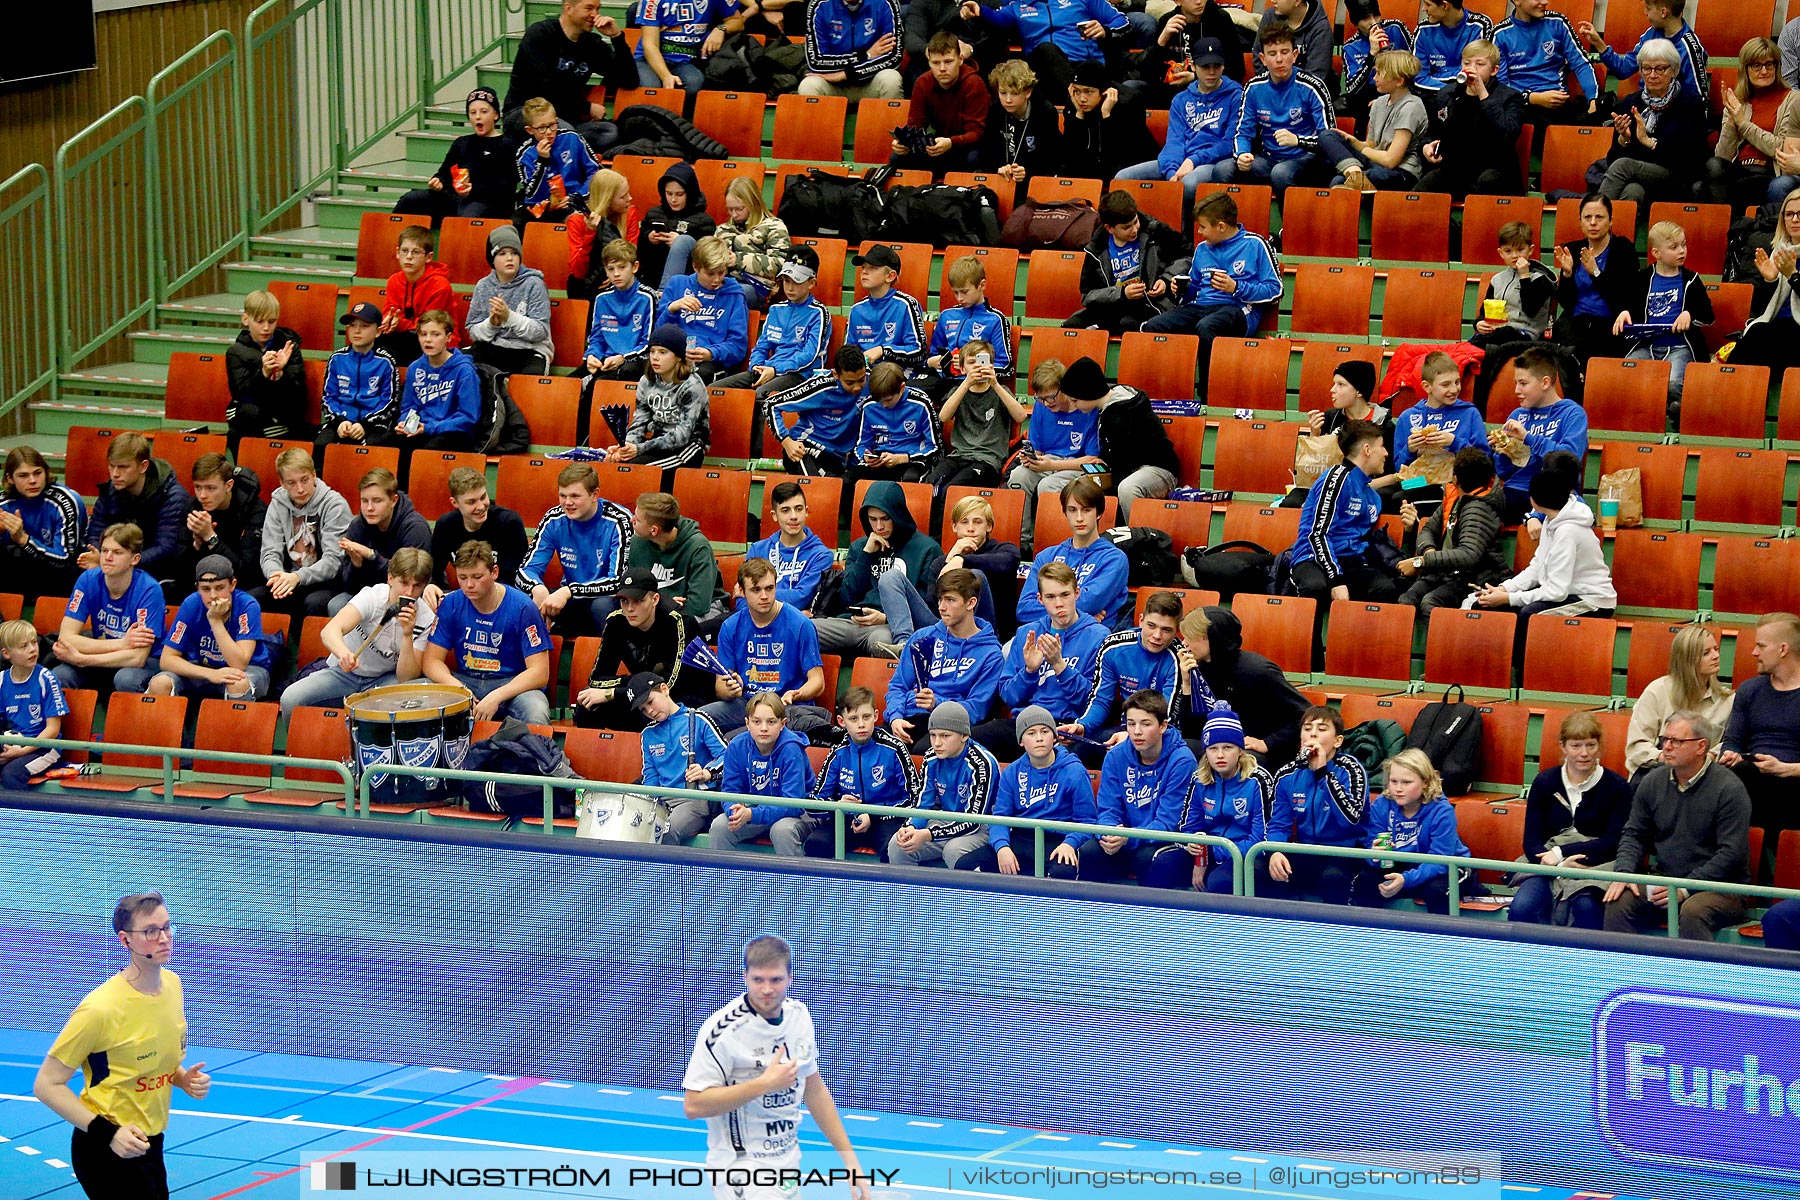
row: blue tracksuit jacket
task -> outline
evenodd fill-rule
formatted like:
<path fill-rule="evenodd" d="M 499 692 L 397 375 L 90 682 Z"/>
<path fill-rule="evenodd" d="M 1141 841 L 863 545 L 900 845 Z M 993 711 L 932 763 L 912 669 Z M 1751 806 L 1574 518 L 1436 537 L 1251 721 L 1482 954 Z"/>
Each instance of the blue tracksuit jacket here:
<path fill-rule="evenodd" d="M 1452 28 L 1433 21 L 1421 21 L 1414 41 L 1413 52 L 1421 64 L 1421 71 L 1414 81 L 1415 88 L 1421 91 L 1434 91 L 1453 84 L 1461 69 L 1463 50 L 1474 41 L 1491 39 L 1493 22 L 1483 14 L 1465 10 L 1463 19 Z"/>
<path fill-rule="evenodd" d="M 975 633 L 966 639 L 952 636 L 942 621 L 915 633 L 904 648 L 888 688 L 884 721 L 915 715 L 914 693 L 922 686 L 929 686 L 937 702 L 954 700 L 963 705 L 972 721 L 978 722 L 986 718 L 1000 683 L 1003 652 L 989 622 L 977 620 Z"/>
<path fill-rule="evenodd" d="M 1525 429 L 1524 439 L 1530 456 L 1524 466 L 1516 466 L 1504 455 L 1495 454 L 1496 471 L 1499 478 L 1508 491 L 1527 492 L 1546 455 L 1556 450 L 1568 450 L 1584 461 L 1587 453 L 1589 424 L 1585 408 L 1566 398 L 1538 409 L 1516 408 L 1507 419 L 1521 422 Z"/>
<path fill-rule="evenodd" d="M 1035 557 L 1021 586 L 1016 612 L 1020 627 L 1046 617 L 1046 611 L 1038 595 L 1038 571 L 1051 562 L 1064 562 L 1077 574 L 1079 589 L 1077 599 L 1078 611 L 1109 622 L 1131 603 L 1128 589 L 1129 559 L 1119 547 L 1104 536 L 1085 548 L 1076 548 L 1070 540 L 1042 549 Z"/>
<path fill-rule="evenodd" d="M 1563 90 L 1566 73 L 1573 73 L 1582 95 L 1592 100 L 1599 94 L 1598 81 L 1568 18 L 1552 10 L 1536 21 L 1522 21 L 1515 17 L 1502 22 L 1495 28 L 1492 40 L 1501 53 L 1498 79 L 1522 92 Z"/>
<path fill-rule="evenodd" d="M 906 388 L 892 407 L 873 400 L 861 406 L 854 451 L 860 461 L 873 454 L 885 452 L 908 454 L 913 461 L 933 459 L 939 450 L 938 425 L 935 410 L 926 395 L 915 388 Z"/>
<path fill-rule="evenodd" d="M 1249 335 L 1254 335 L 1260 323 L 1260 305 L 1279 300 L 1282 294 L 1281 278 L 1270 243 L 1261 235 L 1240 226 L 1236 233 L 1216 245 L 1201 241 L 1195 245 L 1189 268 L 1190 284 L 1184 303 L 1200 307 L 1237 306 L 1245 313 Z M 1228 293 L 1213 286 L 1210 273 L 1215 270 L 1231 275 L 1237 290 Z"/>
<path fill-rule="evenodd" d="M 434 367 L 425 356 L 415 360 L 408 369 L 401 409 L 401 422 L 405 423 L 414 412 L 419 414 L 424 435 L 473 432 L 479 422 L 481 398 L 480 382 L 473 360 L 459 350 L 451 349 L 443 365 Z"/>
<path fill-rule="evenodd" d="M 749 355 L 749 367 L 769 366 L 778 374 L 807 373 L 825 369 L 830 330 L 829 314 L 815 297 L 799 303 L 778 302 L 770 304 L 758 340 Z"/>
<path fill-rule="evenodd" d="M 0 510 L 11 512 L 21 518 L 27 537 L 26 545 L 19 548 L 24 557 L 37 564 L 61 570 L 74 566 L 86 546 L 89 515 L 86 505 L 75 491 L 63 483 L 52 483 L 33 499 L 18 498 L 0 501 Z"/>
<path fill-rule="evenodd" d="M 1098 428 L 1099 411 L 1075 409 L 1065 412 L 1053 411 L 1047 404 L 1035 403 L 1031 406 L 1026 429 L 1027 441 L 1041 456 L 1057 458 L 1078 458 L 1098 455 L 1100 451 Z"/>
<path fill-rule="evenodd" d="M 1157 760 L 1146 765 L 1129 739 L 1109 749 L 1103 760 L 1097 797 L 1098 824 L 1123 828 L 1174 831 L 1180 823 L 1184 799 L 1197 765 L 1194 754 L 1173 726 L 1165 731 Z M 1182 849 L 1176 844 L 1130 839 L 1126 849 L 1136 850 L 1139 846 Z"/>
<path fill-rule="evenodd" d="M 1211 92 L 1203 92 L 1197 80 L 1181 89 L 1171 101 L 1167 137 L 1157 162 L 1165 178 L 1172 178 L 1185 159 L 1199 167 L 1233 157 L 1235 134 L 1241 114 L 1244 92 L 1242 84 L 1223 76 L 1220 85 Z"/>
<path fill-rule="evenodd" d="M 718 290 L 703 289 L 694 274 L 674 277 L 664 289 L 658 323 L 675 323 L 683 329 L 690 342 L 711 351 L 715 363 L 721 367 L 737 366 L 745 361 L 748 347 L 748 309 L 741 287 L 727 276 Z M 670 304 L 689 295 L 697 297 L 701 303 L 700 311 L 692 313 L 668 311 Z"/>
<path fill-rule="evenodd" d="M 527 137 L 517 156 L 519 203 L 525 207 L 546 203 L 551 199 L 550 174 L 561 175 L 567 195 L 585 200 L 592 175 L 601 165 L 594 157 L 588 144 L 577 132 L 565 130 L 558 134 L 552 145 L 548 169 L 540 169 L 540 158 L 536 140 Z"/>
<path fill-rule="evenodd" d="M 815 73 L 846 72 L 850 84 L 865 83 L 881 70 L 899 67 L 904 48 L 897 0 L 862 0 L 853 6 L 842 0 L 810 0 L 806 7 L 805 48 L 808 71 Z M 884 34 L 894 34 L 893 48 L 879 59 L 869 60 L 867 50 Z"/>
<path fill-rule="evenodd" d="M 1003 379 L 1013 372 L 1010 322 L 1007 316 L 999 312 L 983 301 L 973 306 L 956 305 L 943 310 L 936 323 L 926 357 L 945 356 L 939 374 L 950 376 L 948 355 L 973 340 L 985 340 L 993 346 L 993 366 L 997 376 Z"/>
<path fill-rule="evenodd" d="M 1079 760 L 1067 748 L 1058 746 L 1050 766 L 1039 769 L 1026 755 L 1002 769 L 995 791 L 994 815 L 1097 825 L 1097 814 L 1091 779 Z M 1007 825 L 989 825 L 989 842 L 994 849 L 1009 848 L 1013 830 Z M 1077 851 L 1093 835 L 1072 833 L 1065 836 L 1065 843 Z"/>
<path fill-rule="evenodd" d="M 772 397 L 767 408 L 767 422 L 771 434 L 778 439 L 789 437 L 841 456 L 848 455 L 853 447 L 858 426 L 859 406 L 868 399 L 867 385 L 860 394 L 852 395 L 841 388 L 834 373 L 822 370 L 805 381 Z M 797 414 L 798 419 L 790 429 L 783 417 L 788 413 Z"/>
<path fill-rule="evenodd" d="M 805 531 L 800 545 L 791 550 L 782 544 L 779 532 L 750 545 L 745 555 L 746 559 L 763 558 L 775 566 L 777 577 L 776 599 L 785 605 L 791 605 L 797 610 L 806 610 L 810 608 L 821 580 L 834 561 L 834 555 L 810 528 Z"/>
<path fill-rule="evenodd" d="M 893 288 L 881 298 L 867 297 L 855 304 L 848 313 L 846 342 L 866 351 L 878 347 L 883 348 L 883 358 L 893 361 L 909 371 L 916 369 L 924 359 L 924 311 L 916 298 Z"/>
<path fill-rule="evenodd" d="M 1684 22 L 1675 37 L 1665 39 L 1674 44 L 1680 56 L 1679 81 L 1681 89 L 1690 97 L 1704 104 L 1709 103 L 1708 52 L 1692 29 Z M 1665 38 L 1660 31 L 1650 28 L 1645 30 L 1630 53 L 1622 54 L 1608 46 L 1601 53 L 1601 61 L 1612 76 L 1622 80 L 1638 74 L 1638 54 L 1647 42 Z"/>
<path fill-rule="evenodd" d="M 333 353 L 327 365 L 322 394 L 322 423 L 328 427 L 344 422 L 376 425 L 384 430 L 392 428 L 397 409 L 400 375 L 392 356 L 386 351 L 377 347 L 362 353 L 346 347 Z"/>
<path fill-rule="evenodd" d="M 1083 612 L 1067 630 L 1056 631 L 1047 615 L 1021 626 L 1012 640 L 1003 665 L 1000 692 L 1003 702 L 1016 713 L 1032 703 L 1046 707 L 1059 722 L 1075 721 L 1084 713 L 1090 697 L 1096 656 L 1110 630 Z M 1035 674 L 1026 669 L 1024 658 L 1025 644 L 1029 633 L 1053 633 L 1061 637 L 1064 666 L 1060 673 L 1053 672 L 1047 659 Z"/>
<path fill-rule="evenodd" d="M 602 360 L 612 355 L 629 356 L 645 353 L 655 320 L 656 292 L 641 282 L 622 290 L 610 286 L 600 291 L 593 300 L 589 335 L 585 354 Z"/>
<path fill-rule="evenodd" d="M 1305 71 L 1295 70 L 1287 80 L 1279 83 L 1266 75 L 1258 76 L 1246 85 L 1235 139 L 1234 154 L 1255 153 L 1274 162 L 1303 157 L 1317 151 L 1319 134 L 1335 127 L 1335 111 L 1327 87 L 1323 81 Z M 1277 129 L 1286 129 L 1298 136 L 1298 144 L 1292 147 L 1280 146 L 1273 136 Z"/>
<path fill-rule="evenodd" d="M 1398 804 L 1383 796 L 1377 796 L 1372 802 L 1368 831 L 1371 844 L 1376 836 L 1385 833 L 1390 835 L 1394 850 L 1460 857 L 1469 856 L 1469 850 L 1459 836 L 1454 806 L 1442 797 L 1425 802 L 1412 817 L 1406 817 Z M 1408 889 L 1446 877 L 1447 867 L 1438 864 L 1410 864 L 1396 863 L 1394 869 L 1401 873 Z M 1371 859 L 1371 865 L 1379 865 L 1380 859 Z"/>
<path fill-rule="evenodd" d="M 1364 33 L 1343 42 L 1341 50 L 1344 95 L 1349 97 L 1365 86 L 1373 88 L 1374 56 L 1371 52 L 1371 38 Z M 1413 34 L 1400 21 L 1388 20 L 1379 23 L 1386 33 L 1388 49 L 1412 52 L 1414 47 Z"/>
<path fill-rule="evenodd" d="M 1267 829 L 1268 840 L 1305 844 L 1358 847 L 1369 845 L 1369 792 L 1366 772 L 1361 763 L 1347 754 L 1339 753 L 1322 770 L 1314 771 L 1304 760 L 1291 763 L 1275 774 L 1273 802 Z"/>
<path fill-rule="evenodd" d="M 1481 412 L 1471 403 L 1458 398 L 1441 408 L 1434 409 L 1423 403 L 1413 405 L 1395 421 L 1394 448 L 1394 462 L 1397 467 L 1406 465 L 1418 456 L 1408 448 L 1408 441 L 1416 433 L 1424 429 L 1451 429 L 1455 440 L 1447 452 L 1453 456 L 1466 446 L 1473 445 L 1487 449 L 1487 431 Z"/>
<path fill-rule="evenodd" d="M 1177 829 L 1182 832 L 1213 835 L 1228 839 L 1243 851 L 1268 838 L 1267 816 L 1273 800 L 1274 778 L 1259 765 L 1245 778 L 1214 779 L 1211 784 L 1203 783 L 1197 773 L 1190 779 Z M 1208 861 L 1213 864 L 1225 862 L 1229 856 L 1223 849 L 1208 847 Z"/>
<path fill-rule="evenodd" d="M 1321 476 L 1310 489 L 1302 511 L 1299 536 L 1292 553 L 1293 564 L 1316 561 L 1334 587 L 1343 574 L 1339 559 L 1362 557 L 1367 550 L 1369 538 L 1380 517 L 1382 501 L 1361 469 L 1349 463 L 1338 463 Z"/>
<path fill-rule="evenodd" d="M 722 792 L 774 798 L 802 799 L 808 796 L 816 780 L 807 753 L 807 739 L 791 729 L 783 728 L 771 750 L 765 754 L 757 746 L 754 738 L 747 734 L 734 738 L 726 749 L 723 760 Z M 751 823 L 766 826 L 784 818 L 802 815 L 805 810 L 774 804 L 753 805 Z"/>
<path fill-rule="evenodd" d="M 669 717 L 644 729 L 641 734 L 643 765 L 642 784 L 657 787 L 716 790 L 716 784 L 697 785 L 686 781 L 685 772 L 690 763 L 697 763 L 715 772 L 715 779 L 722 766 L 727 747 L 711 718 L 680 705 Z"/>
<path fill-rule="evenodd" d="M 527 593 L 545 581 L 545 572 L 553 555 L 560 563 L 563 577 L 562 586 L 567 586 L 575 597 L 589 599 L 614 592 L 617 587 L 632 536 L 632 513 L 615 502 L 602 498 L 594 516 L 585 521 L 572 520 L 560 507 L 549 510 L 539 521 L 537 540 L 530 557 L 522 564 L 517 576 L 518 586 Z"/>
<path fill-rule="evenodd" d="M 893 807 L 907 807 L 916 804 L 921 781 L 908 747 L 889 731 L 877 728 L 867 742 L 859 743 L 850 738 L 832 750 L 819 771 L 813 790 L 814 799 L 843 800 Z"/>
<path fill-rule="evenodd" d="M 1139 690 L 1150 689 L 1161 692 L 1168 699 L 1171 712 L 1180 712 L 1185 683 L 1173 650 L 1166 649 L 1153 655 L 1142 648 L 1138 629 L 1126 629 L 1107 636 L 1096 654 L 1093 689 L 1086 709 L 1079 719 L 1089 737 L 1106 727 L 1118 724 L 1122 717 L 1116 716 L 1123 701 Z"/>
<path fill-rule="evenodd" d="M 919 802 L 920 809 L 952 813 L 988 813 L 992 809 L 995 790 L 1001 768 L 992 753 L 972 739 L 967 739 L 962 754 L 948 760 L 928 755 L 925 764 Z M 922 816 L 910 821 L 915 828 L 930 828 L 933 840 L 939 842 L 976 832 L 984 827 L 977 822 L 937 820 Z"/>

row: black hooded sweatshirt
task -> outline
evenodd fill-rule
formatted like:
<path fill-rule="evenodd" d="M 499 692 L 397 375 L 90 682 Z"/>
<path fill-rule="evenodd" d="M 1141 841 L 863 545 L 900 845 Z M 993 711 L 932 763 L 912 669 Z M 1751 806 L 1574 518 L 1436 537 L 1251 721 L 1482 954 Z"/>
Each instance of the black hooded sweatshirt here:
<path fill-rule="evenodd" d="M 1209 660 L 1199 664 L 1200 673 L 1216 701 L 1225 703 L 1241 717 L 1246 736 L 1260 739 L 1268 745 L 1268 753 L 1257 755 L 1260 762 L 1271 770 L 1292 761 L 1298 752 L 1300 718 L 1310 705 L 1275 664 L 1263 656 L 1243 649 L 1241 622 L 1228 608 L 1209 606 L 1204 609 L 1209 625 Z M 1181 727 L 1183 737 L 1199 742 L 1208 713 L 1193 711 L 1203 704 L 1196 688 L 1189 698 L 1195 702 L 1182 714 Z"/>
<path fill-rule="evenodd" d="M 432 525 L 416 510 L 406 492 L 400 492 L 388 526 L 384 531 L 372 525 L 359 514 L 353 518 L 344 536 L 350 541 L 368 546 L 375 552 L 360 565 L 355 565 L 347 553 L 340 571 L 340 585 L 353 596 L 364 588 L 386 582 L 390 558 L 401 548 L 409 547 L 430 551 L 433 535 Z"/>
<path fill-rule="evenodd" d="M 716 221 L 707 212 L 707 201 L 700 188 L 694 167 L 685 162 L 679 162 L 670 167 L 658 180 L 658 192 L 662 202 L 650 208 L 641 219 L 639 243 L 639 278 L 654 287 L 659 286 L 668 256 L 669 246 L 651 240 L 648 235 L 654 232 L 669 232 L 689 235 L 697 240 L 715 233 Z M 672 181 L 686 190 L 686 204 L 678 210 L 668 203 L 666 187 Z"/>
<path fill-rule="evenodd" d="M 238 588 L 246 590 L 262 585 L 264 579 L 260 563 L 263 531 L 267 506 L 260 496 L 260 481 L 256 471 L 239 465 L 235 470 L 229 502 L 224 510 L 211 513 L 217 541 L 196 549 L 191 534 L 185 534 L 178 565 L 171 578 L 184 585 L 192 580 L 200 558 L 214 554 L 225 555 L 234 565 Z"/>

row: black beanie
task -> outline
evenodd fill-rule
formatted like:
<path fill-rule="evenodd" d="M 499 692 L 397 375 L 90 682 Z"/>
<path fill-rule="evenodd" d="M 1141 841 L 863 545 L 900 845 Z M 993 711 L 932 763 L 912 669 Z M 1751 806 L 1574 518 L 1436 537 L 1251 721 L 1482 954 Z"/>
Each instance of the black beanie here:
<path fill-rule="evenodd" d="M 1091 358 L 1083 356 L 1069 366 L 1060 385 L 1063 394 L 1073 400 L 1082 401 L 1095 401 L 1104 398 L 1110 390 L 1103 368 Z"/>
<path fill-rule="evenodd" d="M 1374 365 L 1361 360 L 1346 360 L 1337 365 L 1334 372 L 1351 386 L 1367 401 L 1373 402 L 1376 385 L 1376 371 Z"/>

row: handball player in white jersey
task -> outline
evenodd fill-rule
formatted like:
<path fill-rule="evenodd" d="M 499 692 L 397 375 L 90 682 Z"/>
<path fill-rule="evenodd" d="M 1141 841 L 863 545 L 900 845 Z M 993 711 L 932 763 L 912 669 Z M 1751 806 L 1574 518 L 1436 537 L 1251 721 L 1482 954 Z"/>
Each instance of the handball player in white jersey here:
<path fill-rule="evenodd" d="M 708 1138 L 707 1167 L 716 1169 L 713 1191 L 718 1200 L 789 1200 L 799 1194 L 798 1179 L 781 1175 L 800 1171 L 799 1125 L 802 1103 L 855 1177 L 851 1181 L 852 1200 L 869 1200 L 870 1192 L 830 1091 L 818 1070 L 818 1052 L 812 1017 L 804 1004 L 786 996 L 791 979 L 791 949 L 783 939 L 765 934 L 750 941 L 744 951 L 745 994 L 713 1013 L 702 1026 L 683 1081 L 687 1117 L 706 1119 Z"/>

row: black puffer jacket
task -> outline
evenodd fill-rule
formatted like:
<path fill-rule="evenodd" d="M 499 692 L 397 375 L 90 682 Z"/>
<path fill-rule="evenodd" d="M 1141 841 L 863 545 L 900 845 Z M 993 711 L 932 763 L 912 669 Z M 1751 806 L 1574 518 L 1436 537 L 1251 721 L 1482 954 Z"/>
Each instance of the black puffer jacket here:
<path fill-rule="evenodd" d="M 1298 752 L 1300 719 L 1310 703 L 1289 683 L 1280 669 L 1264 656 L 1244 649 L 1241 622 L 1229 609 L 1210 605 L 1203 610 L 1209 622 L 1209 658 L 1198 667 L 1215 700 L 1224 702 L 1240 716 L 1246 735 L 1266 742 L 1269 752 L 1257 756 L 1265 766 L 1277 766 L 1292 761 Z M 1208 713 L 1195 711 L 1197 703 L 1182 713 L 1181 730 L 1184 738 L 1199 741 Z"/>
<path fill-rule="evenodd" d="M 620 144 L 613 151 L 614 155 L 670 156 L 687 160 L 727 158 L 729 152 L 723 144 L 700 130 L 684 117 L 656 105 L 631 105 L 617 116 Z"/>

